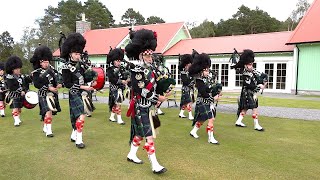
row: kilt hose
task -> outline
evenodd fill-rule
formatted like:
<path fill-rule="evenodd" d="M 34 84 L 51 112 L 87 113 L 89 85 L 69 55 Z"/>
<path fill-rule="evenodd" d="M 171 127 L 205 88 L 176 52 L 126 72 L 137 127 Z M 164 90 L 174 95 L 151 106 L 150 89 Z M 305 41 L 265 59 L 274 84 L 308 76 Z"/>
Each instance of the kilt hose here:
<path fill-rule="evenodd" d="M 69 104 L 70 116 L 71 122 L 73 129 L 77 129 L 76 128 L 75 124 L 80 115 L 85 114 L 83 100 L 82 102 L 82 97 L 80 92 L 76 94 L 71 94 L 69 91 Z"/>
<path fill-rule="evenodd" d="M 19 97 L 12 98 L 13 100 L 11 106 L 10 104 L 10 109 L 18 108 L 22 108 L 23 107 L 23 103 L 24 97 L 19 96 Z"/>
<path fill-rule="evenodd" d="M 190 88 L 188 87 L 182 87 L 182 91 L 180 104 L 180 108 L 181 110 L 182 106 L 192 102 L 190 91 Z"/>
<path fill-rule="evenodd" d="M 152 128 L 150 124 L 149 115 L 149 107 L 145 108 L 136 106 L 135 111 L 136 112 L 135 117 L 131 117 L 131 125 L 130 140 L 129 144 L 131 144 L 132 141 L 134 136 L 146 137 L 154 135 L 152 133 Z"/>
<path fill-rule="evenodd" d="M 202 122 L 204 122 L 209 119 L 213 118 L 213 114 L 209 104 L 197 103 L 195 107 L 195 114 L 194 119 L 192 125 L 193 127 L 197 121 Z"/>

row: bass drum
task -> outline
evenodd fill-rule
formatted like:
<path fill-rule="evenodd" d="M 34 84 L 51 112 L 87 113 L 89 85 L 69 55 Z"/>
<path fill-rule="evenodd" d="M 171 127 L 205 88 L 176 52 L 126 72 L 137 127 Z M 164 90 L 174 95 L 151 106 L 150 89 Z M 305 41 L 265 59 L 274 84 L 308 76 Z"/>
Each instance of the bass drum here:
<path fill-rule="evenodd" d="M 103 68 L 101 67 L 94 67 L 91 69 L 97 73 L 97 84 L 94 86 L 93 87 L 94 89 L 99 90 L 100 90 L 104 87 L 106 79 L 105 73 Z"/>
<path fill-rule="evenodd" d="M 23 102 L 23 106 L 28 109 L 32 109 L 33 108 L 39 103 L 38 94 L 36 92 L 32 91 L 29 91 L 25 94 Z"/>

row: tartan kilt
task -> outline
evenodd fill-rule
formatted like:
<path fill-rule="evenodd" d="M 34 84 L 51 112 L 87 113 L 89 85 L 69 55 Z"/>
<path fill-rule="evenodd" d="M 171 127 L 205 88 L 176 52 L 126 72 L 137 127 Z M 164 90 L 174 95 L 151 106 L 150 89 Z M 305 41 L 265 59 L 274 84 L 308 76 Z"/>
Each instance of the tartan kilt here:
<path fill-rule="evenodd" d="M 258 107 L 258 99 L 252 91 L 246 90 L 242 90 L 241 94 L 238 101 L 238 105 L 240 110 L 244 110 L 253 109 Z"/>
<path fill-rule="evenodd" d="M 122 103 L 124 98 L 123 93 L 123 90 L 122 89 L 118 89 L 116 90 L 110 90 L 109 97 L 109 108 L 111 112 L 113 106 L 116 104 L 120 104 Z M 120 90 L 122 93 L 122 94 L 123 95 L 119 94 L 118 90 Z M 122 97 L 121 99 L 121 95 Z"/>
<path fill-rule="evenodd" d="M 47 113 L 45 112 L 51 111 L 47 103 L 46 98 L 47 97 L 40 97 L 39 95 L 39 101 L 40 115 L 44 115 L 43 116 Z M 56 106 L 57 112 L 61 112 L 61 108 L 59 103 L 57 94 L 54 94 L 54 101 Z M 54 115 L 58 114 L 56 113 L 52 114 Z"/>
<path fill-rule="evenodd" d="M 191 98 L 190 89 L 189 87 L 182 87 L 182 91 L 180 104 L 180 108 L 182 108 L 182 106 L 192 102 Z"/>
<path fill-rule="evenodd" d="M 5 97 L 5 93 L 4 92 L 0 92 L 0 101 L 4 101 Z"/>
<path fill-rule="evenodd" d="M 74 94 L 74 95 L 69 92 L 69 104 L 70 116 L 71 120 L 75 120 L 79 118 L 80 115 L 85 114 L 84 110 L 84 106 L 82 98 L 81 93 Z"/>
<path fill-rule="evenodd" d="M 204 122 L 209 119 L 213 118 L 213 114 L 209 104 L 197 103 L 195 107 L 195 114 L 193 124 L 194 125 L 196 121 L 199 121 Z"/>
<path fill-rule="evenodd" d="M 135 109 L 135 113 L 136 113 L 135 117 L 131 117 L 131 125 L 130 140 L 130 144 L 134 136 L 146 137 L 154 135 L 152 133 L 152 129 L 150 124 L 149 115 L 149 108 L 136 107 Z"/>
<path fill-rule="evenodd" d="M 22 108 L 23 106 L 23 102 L 24 98 L 20 96 L 20 97 L 11 98 L 14 100 L 12 100 L 12 104 L 10 105 L 10 109 L 18 108 Z"/>

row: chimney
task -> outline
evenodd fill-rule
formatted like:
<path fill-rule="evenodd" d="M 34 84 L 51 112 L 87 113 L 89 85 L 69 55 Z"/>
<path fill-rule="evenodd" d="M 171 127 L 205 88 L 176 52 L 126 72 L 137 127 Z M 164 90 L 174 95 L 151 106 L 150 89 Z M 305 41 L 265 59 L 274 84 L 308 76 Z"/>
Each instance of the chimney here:
<path fill-rule="evenodd" d="M 82 16 L 82 20 L 80 21 L 76 21 L 76 32 L 81 34 L 83 35 L 86 31 L 91 30 L 91 22 L 87 22 L 85 19 L 85 15 L 83 12 Z"/>

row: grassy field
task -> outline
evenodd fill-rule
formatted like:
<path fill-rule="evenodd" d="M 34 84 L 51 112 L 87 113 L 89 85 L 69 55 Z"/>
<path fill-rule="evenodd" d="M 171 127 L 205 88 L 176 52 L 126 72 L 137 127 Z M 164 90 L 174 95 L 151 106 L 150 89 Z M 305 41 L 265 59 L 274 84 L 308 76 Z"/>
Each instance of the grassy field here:
<path fill-rule="evenodd" d="M 158 161 L 167 168 L 168 172 L 159 176 L 153 174 L 145 151 L 139 148 L 138 155 L 145 163 L 140 166 L 126 161 L 126 156 L 129 150 L 128 142 L 130 125 L 127 117 L 123 119 L 128 123 L 123 126 L 107 121 L 109 114 L 105 104 L 96 104 L 97 109 L 91 118 L 86 118 L 84 130 L 84 141 L 87 146 L 84 150 L 78 150 L 70 140 L 71 126 L 69 121 L 67 101 L 62 102 L 63 112 L 54 118 L 53 125 L 54 138 L 46 138 L 42 132 L 42 124 L 39 120 L 38 111 L 38 106 L 31 110 L 23 110 L 22 118 L 23 124 L 19 127 L 14 127 L 9 108 L 5 111 L 8 117 L 0 118 L 0 179 L 164 179 L 210 179 L 214 178 L 223 179 L 318 179 L 320 172 L 319 142 L 320 130 L 320 122 L 314 121 L 293 120 L 277 118 L 260 117 L 260 123 L 267 131 L 259 132 L 253 130 L 253 124 L 250 116 L 246 116 L 244 122 L 249 126 L 245 128 L 238 128 L 234 127 L 235 115 L 219 114 L 215 123 L 216 137 L 220 142 L 219 146 L 207 143 L 207 137 L 204 126 L 199 131 L 200 139 L 196 140 L 190 137 L 191 124 L 189 120 L 177 118 L 178 109 L 161 109 L 167 114 L 160 116 L 162 124 L 156 143 Z"/>

